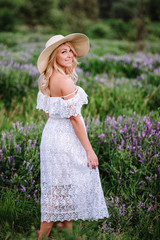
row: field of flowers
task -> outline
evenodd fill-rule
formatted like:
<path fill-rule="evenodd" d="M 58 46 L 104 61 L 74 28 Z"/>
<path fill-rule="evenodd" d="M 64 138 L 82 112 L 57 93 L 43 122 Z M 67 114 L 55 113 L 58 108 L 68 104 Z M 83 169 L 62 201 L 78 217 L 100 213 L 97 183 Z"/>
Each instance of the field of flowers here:
<path fill-rule="evenodd" d="M 74 233 L 70 234 L 66 232 L 58 233 L 55 226 L 51 233 L 51 239 L 70 239 L 74 240 L 80 235 L 86 240 L 97 240 L 120 239 L 125 240 L 152 239 L 156 240 L 160 239 L 160 150 L 160 55 L 158 44 L 145 42 L 146 46 L 144 53 L 137 52 L 135 43 L 101 40 L 91 40 L 91 50 L 87 57 L 80 60 L 77 69 L 79 79 L 77 85 L 83 86 L 89 97 L 89 104 L 83 107 L 82 113 L 85 119 L 89 137 L 93 147 L 99 158 L 99 167 L 104 193 L 109 210 L 110 218 L 106 220 L 100 220 L 96 222 L 84 222 L 80 221 L 74 222 Z M 0 110 L 1 114 L 0 125 L 0 218 L 0 239 L 35 239 L 35 229 L 38 229 L 40 221 L 40 165 L 39 161 L 40 155 L 39 148 L 42 132 L 47 118 L 43 112 L 36 110 L 36 101 L 38 90 L 38 71 L 36 67 L 37 58 L 47 39 L 48 35 L 32 34 L 25 35 L 19 34 L 5 34 L 0 35 Z"/>

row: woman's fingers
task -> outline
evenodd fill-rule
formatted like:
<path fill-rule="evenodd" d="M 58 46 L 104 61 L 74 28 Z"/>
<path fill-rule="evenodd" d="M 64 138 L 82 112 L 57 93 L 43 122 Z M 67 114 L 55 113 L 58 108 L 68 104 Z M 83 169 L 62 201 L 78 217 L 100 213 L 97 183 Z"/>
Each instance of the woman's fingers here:
<path fill-rule="evenodd" d="M 88 168 L 91 163 L 92 169 L 96 169 L 96 168 L 98 165 L 98 159 L 94 151 L 92 150 L 90 151 L 89 152 L 88 150 L 87 155 L 88 160 L 87 163 Z"/>
<path fill-rule="evenodd" d="M 91 162 L 92 169 L 96 169 L 96 168 L 98 165 L 98 161 L 94 161 L 90 160 L 91 161 L 88 160 L 87 164 L 88 168 Z"/>

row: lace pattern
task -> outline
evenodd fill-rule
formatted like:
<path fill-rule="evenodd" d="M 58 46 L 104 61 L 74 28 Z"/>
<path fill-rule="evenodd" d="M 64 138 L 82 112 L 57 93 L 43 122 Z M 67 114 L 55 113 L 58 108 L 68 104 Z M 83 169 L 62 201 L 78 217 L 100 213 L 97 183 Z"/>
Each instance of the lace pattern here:
<path fill-rule="evenodd" d="M 55 118 L 68 118 L 72 116 L 76 116 L 81 113 L 81 108 L 83 104 L 87 104 L 88 102 L 87 96 L 88 96 L 85 92 L 81 87 L 77 86 L 78 90 L 76 95 L 73 98 L 66 100 L 60 97 L 51 97 L 44 95 L 40 90 L 38 93 L 37 100 L 37 104 L 36 108 L 40 110 L 42 109 L 43 110 L 47 113 L 49 113 L 49 116 Z"/>
<path fill-rule="evenodd" d="M 87 95 L 82 88 L 79 87 L 77 93 L 73 98 L 66 100 L 59 98 L 55 98 L 47 97 L 40 92 L 38 93 L 37 102 L 37 108 L 49 113 L 50 116 L 47 121 L 43 130 L 40 146 L 40 150 L 41 196 L 41 222 L 46 221 L 48 222 L 53 221 L 76 220 L 80 219 L 85 220 L 98 220 L 109 216 L 100 180 L 99 169 L 93 169 L 87 166 L 87 159 L 86 152 L 74 131 L 72 124 L 69 117 L 73 115 L 75 116 L 81 112 L 82 105 L 88 102 Z M 84 128 L 86 129 L 83 117 L 80 115 Z"/>

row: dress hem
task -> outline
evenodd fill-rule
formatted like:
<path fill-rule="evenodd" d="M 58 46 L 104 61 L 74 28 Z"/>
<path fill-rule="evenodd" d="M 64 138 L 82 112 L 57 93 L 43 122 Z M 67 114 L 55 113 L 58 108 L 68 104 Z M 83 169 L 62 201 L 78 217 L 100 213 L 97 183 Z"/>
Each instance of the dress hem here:
<path fill-rule="evenodd" d="M 57 222 L 61 221 L 59 222 L 68 221 L 72 221 L 70 220 L 76 221 L 80 220 L 87 221 L 92 221 L 90 222 L 101 220 L 105 218 L 109 218 L 109 215 L 106 216 L 97 218 L 66 218 L 62 220 L 63 219 L 49 220 L 50 221 L 44 220 L 42 221 L 42 218 L 41 221 L 41 222 L 49 222 L 47 223 L 54 221 L 52 222 Z"/>

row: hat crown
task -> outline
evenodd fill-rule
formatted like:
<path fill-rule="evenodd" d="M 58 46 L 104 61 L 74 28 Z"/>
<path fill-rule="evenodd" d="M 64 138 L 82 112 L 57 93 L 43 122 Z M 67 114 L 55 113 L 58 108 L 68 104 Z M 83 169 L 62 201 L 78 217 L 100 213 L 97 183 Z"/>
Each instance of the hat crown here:
<path fill-rule="evenodd" d="M 50 46 L 60 40 L 64 38 L 64 36 L 62 35 L 56 35 L 52 37 L 47 41 L 45 46 L 46 48 Z"/>

